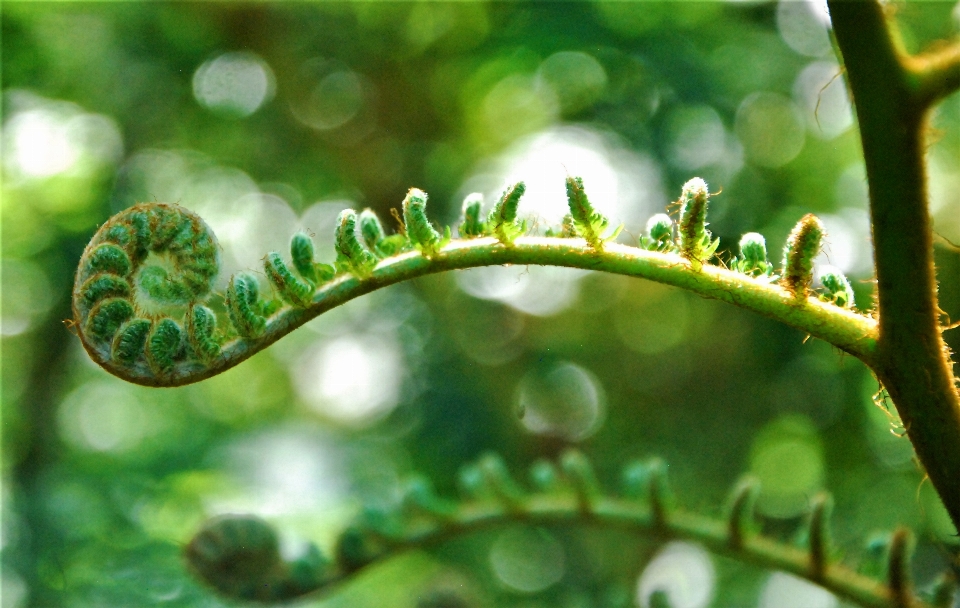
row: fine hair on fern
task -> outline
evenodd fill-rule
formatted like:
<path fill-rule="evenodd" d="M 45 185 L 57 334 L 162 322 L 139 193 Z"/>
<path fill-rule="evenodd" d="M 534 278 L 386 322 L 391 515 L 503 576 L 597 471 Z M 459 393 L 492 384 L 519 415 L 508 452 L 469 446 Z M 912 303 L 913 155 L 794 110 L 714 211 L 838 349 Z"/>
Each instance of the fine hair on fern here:
<path fill-rule="evenodd" d="M 706 227 L 707 210 L 710 194 L 706 182 L 700 178 L 693 178 L 683 185 L 680 201 L 680 218 L 678 224 L 678 243 L 681 255 L 690 261 L 691 267 L 695 270 L 699 270 L 703 264 L 711 259 L 719 246 L 719 239 L 712 239 L 712 235 Z"/>
<path fill-rule="evenodd" d="M 813 214 L 806 214 L 795 226 L 788 237 L 784 252 L 783 271 L 780 283 L 796 298 L 806 298 L 809 293 L 813 278 L 813 267 L 814 259 L 821 251 L 824 232 L 823 226 L 819 219 Z"/>
<path fill-rule="evenodd" d="M 874 319 L 844 311 L 853 306 L 853 291 L 845 277 L 834 268 L 821 271 L 822 292 L 810 299 L 814 255 L 821 249 L 822 227 L 812 214 L 803 218 L 788 241 L 782 275 L 773 274 L 762 235 L 748 232 L 740 241 L 741 254 L 726 269 L 709 264 L 720 242 L 706 230 L 708 187 L 700 177 L 689 180 L 682 188 L 680 221 L 677 225 L 664 213 L 651 216 L 636 248 L 614 242 L 623 226 L 609 229 L 609 220 L 593 208 L 580 177 L 566 178 L 568 213 L 560 227 L 547 229 L 545 238 L 531 235 L 526 222 L 517 218 L 525 188 L 523 181 L 508 186 L 484 219 L 482 195 L 472 194 L 464 200 L 459 240 L 452 240 L 450 226 L 437 230 L 427 216 L 427 194 L 412 187 L 402 202 L 405 231 L 389 236 L 374 211 L 342 210 L 335 226 L 336 261 L 333 266 L 316 261 L 313 241 L 305 231 L 291 236 L 289 259 L 274 250 L 263 257 L 263 272 L 271 292 L 264 295 L 257 274 L 241 271 L 230 278 L 222 298 L 228 315 L 220 320 L 208 302 L 219 270 L 219 251 L 215 235 L 198 216 L 180 206 L 161 203 L 141 203 L 111 218 L 95 235 L 81 259 L 74 290 L 74 320 L 85 347 L 97 363 L 118 376 L 144 385 L 175 386 L 197 381 L 230 368 L 321 313 L 374 289 L 433 272 L 498 264 L 541 264 L 600 270 L 656 280 L 741 306 L 784 321 L 870 362 L 876 332 Z"/>

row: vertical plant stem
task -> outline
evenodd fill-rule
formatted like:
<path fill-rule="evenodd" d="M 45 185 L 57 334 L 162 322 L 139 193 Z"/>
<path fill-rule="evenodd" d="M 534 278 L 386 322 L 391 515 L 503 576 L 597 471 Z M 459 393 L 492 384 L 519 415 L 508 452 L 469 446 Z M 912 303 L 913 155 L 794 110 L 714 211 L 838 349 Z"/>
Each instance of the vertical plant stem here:
<path fill-rule="evenodd" d="M 879 303 L 879 343 L 874 369 L 896 406 L 919 459 L 948 510 L 954 525 L 960 528 L 960 405 L 949 355 L 940 333 L 924 153 L 930 97 L 919 93 L 911 82 L 911 75 L 887 27 L 882 7 L 875 1 L 828 0 L 832 21 L 856 108 L 868 178 Z"/>

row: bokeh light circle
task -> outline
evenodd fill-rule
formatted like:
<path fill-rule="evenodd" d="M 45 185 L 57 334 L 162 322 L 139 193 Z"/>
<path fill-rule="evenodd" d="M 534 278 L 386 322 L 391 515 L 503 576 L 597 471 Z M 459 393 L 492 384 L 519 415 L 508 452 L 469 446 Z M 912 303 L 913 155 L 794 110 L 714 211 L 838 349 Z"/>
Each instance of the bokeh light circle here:
<path fill-rule="evenodd" d="M 397 344 L 380 336 L 344 335 L 331 340 L 321 340 L 304 352 L 292 371 L 292 378 L 297 394 L 312 409 L 339 422 L 354 426 L 363 426 L 380 418 L 395 407 L 399 400 L 404 368 L 402 355 Z"/>
<path fill-rule="evenodd" d="M 272 98 L 274 91 L 274 79 L 272 69 L 258 56 L 249 52 L 228 52 L 204 63 L 195 71 L 193 79 L 193 93 L 198 102 L 205 107 L 219 113 L 241 117 L 249 116 Z"/>
<path fill-rule="evenodd" d="M 671 542 L 664 546 L 659 552 L 647 565 L 640 577 L 637 588 L 637 602 L 641 608 L 651 608 L 650 596 L 659 590 L 666 594 L 672 608 L 703 608 L 709 605 L 714 593 L 716 578 L 714 567 L 709 555 L 700 545 L 684 542 Z"/>
<path fill-rule="evenodd" d="M 825 468 L 822 446 L 817 430 L 807 417 L 796 415 L 787 415 L 768 424 L 754 439 L 750 456 L 750 472 L 760 481 L 761 493 L 757 502 L 757 510 L 765 516 L 780 518 L 796 517 L 807 510 L 810 496 L 822 488 Z"/>
<path fill-rule="evenodd" d="M 489 558 L 490 564 L 497 578 L 507 587 L 523 593 L 534 593 L 545 590 L 559 581 L 563 576 L 565 569 L 565 558 L 563 547 L 546 530 L 531 528 L 512 528 L 501 533 L 490 549 Z"/>
<path fill-rule="evenodd" d="M 553 54 L 541 63 L 537 74 L 539 78 L 550 86 L 556 95 L 563 113 L 572 114 L 590 107 L 601 97 L 607 85 L 608 77 L 602 65 L 591 55 L 576 51 L 562 51 Z"/>
<path fill-rule="evenodd" d="M 757 608 L 835 608 L 839 603 L 837 597 L 823 588 L 792 575 L 781 572 L 774 572 L 769 577 L 763 587 Z"/>
<path fill-rule="evenodd" d="M 801 113 L 789 98 L 776 93 L 758 92 L 750 95 L 742 102 L 736 114 L 735 131 L 744 149 L 748 161 L 756 165 L 774 168 L 782 166 L 794 159 L 801 151 L 805 142 L 805 127 Z"/>
<path fill-rule="evenodd" d="M 560 362 L 529 370 L 524 376 L 517 389 L 517 405 L 522 414 L 521 423 L 530 431 L 537 434 L 560 437 L 572 441 L 582 440 L 594 433 L 602 425 L 605 409 L 603 389 L 598 379 L 587 370 L 571 362 Z"/>

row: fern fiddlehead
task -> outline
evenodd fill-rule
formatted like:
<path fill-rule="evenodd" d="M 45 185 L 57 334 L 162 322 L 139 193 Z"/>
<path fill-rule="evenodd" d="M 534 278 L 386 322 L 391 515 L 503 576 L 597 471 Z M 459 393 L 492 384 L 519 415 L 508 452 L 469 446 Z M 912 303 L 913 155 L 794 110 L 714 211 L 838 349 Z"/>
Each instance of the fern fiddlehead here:
<path fill-rule="evenodd" d="M 427 193 L 415 188 L 411 188 L 402 204 L 404 220 L 408 236 L 412 244 L 418 248 L 425 257 L 429 258 L 437 254 L 439 250 L 450 238 L 449 227 L 443 236 L 434 228 L 426 214 Z"/>
<path fill-rule="evenodd" d="M 184 549 L 186 560 L 198 577 L 215 587 L 222 594 L 229 597 L 268 602 L 283 598 L 300 596 L 312 591 L 322 584 L 327 562 L 315 545 L 310 544 L 302 555 L 290 561 L 282 559 L 277 534 L 264 520 L 253 516 L 224 516 L 208 521 Z"/>
<path fill-rule="evenodd" d="M 605 236 L 604 233 L 608 226 L 609 220 L 594 209 L 588 198 L 581 178 L 569 176 L 566 180 L 566 188 L 572 226 L 571 232 L 583 237 L 593 249 L 602 250 L 604 244 L 616 238 L 622 229 L 622 225 L 614 229 L 611 234 Z"/>
<path fill-rule="evenodd" d="M 755 277 L 766 276 L 772 278 L 774 267 L 768 260 L 765 238 L 761 234 L 754 232 L 744 234 L 741 238 L 739 245 L 741 253 L 739 257 L 734 259 L 732 266 L 735 270 Z"/>
<path fill-rule="evenodd" d="M 639 243 L 642 248 L 654 251 L 674 251 L 676 246 L 674 235 L 674 224 L 670 216 L 664 213 L 653 215 L 648 221 L 646 227 L 646 234 L 640 237 Z"/>
<path fill-rule="evenodd" d="M 594 209 L 579 178 L 566 179 L 569 213 L 559 230 L 548 229 L 547 236 L 533 236 L 517 214 L 524 190 L 523 182 L 508 187 L 487 217 L 482 217 L 482 197 L 470 194 L 465 201 L 459 239 L 451 240 L 449 227 L 438 231 L 426 216 L 427 194 L 413 187 L 403 201 L 404 231 L 388 236 L 375 212 L 346 210 L 339 215 L 335 235 L 337 259 L 335 267 L 315 262 L 313 240 L 302 231 L 291 238 L 289 264 L 279 252 L 266 253 L 263 270 L 273 294 L 262 294 L 257 276 L 243 271 L 230 278 L 223 298 L 227 314 L 221 320 L 206 303 L 219 270 L 219 252 L 215 236 L 199 217 L 180 206 L 160 203 L 139 204 L 110 219 L 96 234 L 81 258 L 73 295 L 74 323 L 89 354 L 108 371 L 133 382 L 154 386 L 178 386 L 204 379 L 232 367 L 323 312 L 376 289 L 428 274 L 480 266 L 538 264 L 597 270 L 650 279 L 771 316 L 871 363 L 878 334 L 875 320 L 851 310 L 853 295 L 848 282 L 838 271 L 821 272 L 823 291 L 812 298 L 813 258 L 820 249 L 823 228 L 812 214 L 805 217 L 791 235 L 779 281 L 766 257 L 764 237 L 752 232 L 741 241 L 741 256 L 732 260 L 729 269 L 709 263 L 719 245 L 706 228 L 708 187 L 699 177 L 683 185 L 681 218 L 676 227 L 665 213 L 653 216 L 637 248 L 613 242 L 621 228 L 610 229 L 608 219 Z"/>
<path fill-rule="evenodd" d="M 195 364 L 183 371 L 201 367 L 213 352 L 214 331 L 205 314 L 196 310 L 209 295 L 220 268 L 219 248 L 215 235 L 199 216 L 175 204 L 150 203 L 137 205 L 114 216 L 100 228 L 83 253 L 77 272 L 73 296 L 73 314 L 83 345 L 94 359 L 109 370 L 145 380 L 149 384 L 163 384 L 174 372 L 175 363 L 184 351 L 200 348 L 200 353 L 194 356 Z M 192 305 L 193 309 L 187 317 L 195 317 L 187 325 L 194 330 L 193 338 L 184 343 L 182 323 L 164 314 L 166 309 L 181 309 Z"/>
<path fill-rule="evenodd" d="M 411 549 L 430 546 L 492 526 L 521 522 L 530 525 L 568 525 L 575 521 L 587 526 L 617 529 L 665 542 L 674 539 L 698 542 L 712 552 L 767 569 L 784 571 L 818 584 L 843 599 L 871 608 L 930 608 L 946 604 L 926 602 L 915 596 L 909 580 L 910 533 L 902 528 L 894 532 L 883 556 L 882 580 L 866 576 L 839 562 L 831 549 L 827 532 L 830 498 L 823 494 L 814 499 L 805 534 L 805 546 L 782 543 L 757 533 L 751 506 L 758 486 L 748 480 L 735 486 L 725 518 L 719 520 L 684 510 L 670 501 L 664 466 L 660 460 L 626 465 L 622 472 L 621 492 L 613 494 L 603 488 L 589 460 L 577 451 L 562 454 L 559 465 L 538 460 L 530 469 L 531 490 L 518 483 L 498 456 L 490 454 L 460 470 L 461 499 L 437 496 L 426 478 L 414 475 L 404 486 L 403 499 L 391 510 L 365 510 L 338 537 L 332 557 L 326 558 L 311 544 L 299 559 L 283 560 L 277 549 L 276 535 L 265 521 L 246 515 L 223 516 L 207 522 L 183 550 L 193 573 L 219 592 L 232 598 L 267 602 L 289 600 L 310 593 L 328 591 L 374 564 Z"/>

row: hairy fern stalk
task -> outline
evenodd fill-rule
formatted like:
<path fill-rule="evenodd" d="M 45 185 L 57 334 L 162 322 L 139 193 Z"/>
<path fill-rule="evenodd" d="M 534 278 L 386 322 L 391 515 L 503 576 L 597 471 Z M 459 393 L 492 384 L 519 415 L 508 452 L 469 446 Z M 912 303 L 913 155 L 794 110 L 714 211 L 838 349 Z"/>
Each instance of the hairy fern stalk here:
<path fill-rule="evenodd" d="M 676 229 L 667 215 L 654 216 L 635 246 L 614 242 L 623 226 L 609 228 L 609 220 L 593 208 L 581 178 L 569 177 L 566 184 L 570 213 L 562 226 L 534 236 L 518 215 L 525 188 L 523 182 L 509 186 L 485 218 L 482 214 L 482 196 L 468 195 L 457 240 L 451 238 L 451 228 L 436 229 L 427 216 L 427 194 L 411 188 L 403 202 L 405 233 L 387 236 L 374 211 L 345 209 L 338 218 L 335 235 L 336 261 L 333 266 L 315 261 L 313 241 L 303 232 L 292 236 L 289 257 L 269 251 L 263 259 L 264 287 L 256 274 L 244 271 L 231 277 L 225 294 L 215 294 L 212 287 L 221 269 L 216 236 L 199 216 L 176 204 L 142 203 L 120 213 L 101 226 L 84 252 L 76 276 L 73 298 L 74 323 L 84 346 L 94 360 L 115 375 L 135 383 L 152 386 L 177 386 L 199 381 L 233 367 L 325 311 L 378 288 L 436 272 L 490 265 L 535 264 L 590 269 L 650 279 L 731 303 L 777 319 L 831 343 L 869 363 L 874 353 L 877 330 L 873 318 L 853 311 L 853 297 L 846 278 L 833 269 L 820 292 L 812 292 L 813 260 L 820 248 L 819 220 L 810 214 L 802 219 L 787 245 L 780 281 L 767 260 L 763 237 L 752 232 L 741 241 L 741 254 L 727 266 L 711 264 L 719 243 L 706 228 L 708 186 L 696 177 L 683 186 L 681 219 Z M 217 315 L 207 303 L 214 294 L 223 298 L 227 314 Z"/>

